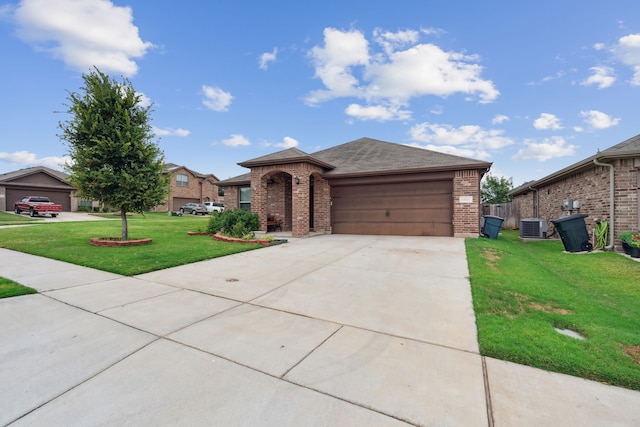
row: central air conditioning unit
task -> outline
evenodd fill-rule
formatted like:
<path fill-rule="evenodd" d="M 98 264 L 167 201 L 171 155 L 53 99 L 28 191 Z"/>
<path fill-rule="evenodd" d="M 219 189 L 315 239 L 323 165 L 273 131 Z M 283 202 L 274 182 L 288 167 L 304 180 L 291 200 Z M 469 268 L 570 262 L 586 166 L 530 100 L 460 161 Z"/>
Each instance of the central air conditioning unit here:
<path fill-rule="evenodd" d="M 533 218 L 526 219 L 520 219 L 520 238 L 547 238 L 548 225 L 547 221 L 543 219 Z"/>

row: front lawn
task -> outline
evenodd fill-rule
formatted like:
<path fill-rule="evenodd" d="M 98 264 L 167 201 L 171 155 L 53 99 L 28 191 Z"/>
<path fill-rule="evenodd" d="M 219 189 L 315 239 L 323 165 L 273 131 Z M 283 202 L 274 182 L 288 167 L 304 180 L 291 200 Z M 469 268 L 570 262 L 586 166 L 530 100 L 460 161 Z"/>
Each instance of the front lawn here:
<path fill-rule="evenodd" d="M 516 231 L 504 231 L 498 239 L 467 239 L 466 245 L 481 354 L 543 369 L 568 374 L 640 391 L 640 263 L 611 252 L 580 254 L 565 254 L 562 243 L 556 240 L 520 242 Z M 587 339 L 580 340 L 560 334 L 554 328 L 576 331 Z"/>
<path fill-rule="evenodd" d="M 13 225 L 32 223 L 35 223 L 43 221 L 42 218 L 33 218 L 28 215 L 24 214 L 18 215 L 11 213 L 0 211 L 0 226 Z"/>
<path fill-rule="evenodd" d="M 45 223 L 35 226 L 0 229 L 0 247 L 46 257 L 124 275 L 134 275 L 245 251 L 263 247 L 255 244 L 218 242 L 210 236 L 188 236 L 187 231 L 205 231 L 210 216 L 169 216 L 165 213 L 151 213 L 144 216 L 138 215 L 131 216 L 128 221 L 130 238 L 153 238 L 153 243 L 149 245 L 124 247 L 98 247 L 89 245 L 89 239 L 93 237 L 119 237 L 121 233 L 121 221 L 98 221 Z"/>

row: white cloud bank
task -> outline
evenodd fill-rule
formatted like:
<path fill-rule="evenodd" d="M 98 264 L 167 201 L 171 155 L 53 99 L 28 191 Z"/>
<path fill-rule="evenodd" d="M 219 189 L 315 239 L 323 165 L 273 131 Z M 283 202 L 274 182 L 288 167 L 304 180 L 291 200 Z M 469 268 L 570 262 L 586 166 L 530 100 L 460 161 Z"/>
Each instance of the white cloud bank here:
<path fill-rule="evenodd" d="M 72 160 L 67 156 L 57 157 L 47 157 L 39 158 L 36 154 L 25 151 L 17 151 L 12 153 L 4 152 L 0 152 L 0 160 L 13 164 L 30 167 L 37 166 L 43 166 L 58 170 L 63 170 L 64 165 Z"/>
<path fill-rule="evenodd" d="M 487 159 L 491 157 L 489 150 L 497 150 L 515 143 L 511 138 L 504 136 L 504 131 L 495 129 L 484 129 L 479 126 L 473 125 L 464 125 L 457 128 L 447 124 L 437 124 L 425 122 L 412 127 L 410 131 L 411 139 L 415 142 L 410 145 L 450 154 L 481 159 Z"/>
<path fill-rule="evenodd" d="M 541 162 L 549 160 L 553 158 L 564 157 L 574 155 L 576 147 L 575 145 L 567 144 L 564 138 L 559 136 L 552 136 L 554 137 L 546 138 L 539 142 L 536 140 L 530 139 L 524 140 L 524 148 L 520 149 L 517 154 L 513 156 L 513 160 L 533 160 Z"/>
<path fill-rule="evenodd" d="M 626 65 L 631 66 L 634 72 L 634 75 L 630 83 L 635 86 L 640 86 L 640 34 L 630 34 L 620 38 L 614 46 L 613 45 L 612 51 L 615 57 L 621 62 Z"/>
<path fill-rule="evenodd" d="M 363 33 L 357 30 L 342 31 L 334 28 L 324 28 L 324 45 L 312 47 L 309 56 L 315 68 L 315 77 L 322 81 L 324 88 L 310 92 L 306 99 L 307 105 L 315 105 L 332 99 L 345 97 L 361 99 L 365 104 L 351 104 L 346 110 L 347 115 L 362 120 L 405 120 L 412 114 L 406 108 L 412 98 L 430 95 L 445 97 L 459 93 L 478 99 L 480 103 L 491 103 L 500 95 L 492 81 L 482 78 L 483 67 L 478 64 L 480 57 L 459 52 L 445 51 L 432 43 L 419 43 L 420 35 L 429 33 L 410 30 L 395 32 L 384 32 L 378 29 L 374 31 L 372 40 L 379 48 L 375 51 Z"/>
<path fill-rule="evenodd" d="M 80 72 L 89 72 L 94 65 L 104 72 L 122 74 L 129 77 L 134 76 L 139 69 L 135 60 L 143 57 L 154 44 L 141 40 L 138 29 L 133 23 L 132 8 L 117 6 L 106 0 L 21 0 L 13 11 L 13 18 L 18 26 L 17 35 L 38 50 L 46 52 L 63 61 L 69 67 Z"/>

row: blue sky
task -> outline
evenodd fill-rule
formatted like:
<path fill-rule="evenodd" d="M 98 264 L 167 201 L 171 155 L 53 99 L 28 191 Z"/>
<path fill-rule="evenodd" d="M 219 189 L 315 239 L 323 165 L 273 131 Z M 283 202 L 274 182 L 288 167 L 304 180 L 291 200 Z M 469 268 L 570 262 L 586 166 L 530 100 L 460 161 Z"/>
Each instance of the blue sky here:
<path fill-rule="evenodd" d="M 95 66 L 118 79 L 127 77 L 146 102 L 153 103 L 152 124 L 167 161 L 224 179 L 247 172 L 236 163 L 291 147 L 310 153 L 365 136 L 493 162 L 492 174 L 513 178 L 514 185 L 542 177 L 640 133 L 640 4 L 637 0 L 587 1 L 408 1 L 214 1 L 0 0 L 0 94 L 0 174 L 38 164 L 60 169 L 68 148 L 58 137 L 57 123 L 68 118 L 64 113 L 68 91 L 78 91 L 82 84 L 81 76 Z"/>

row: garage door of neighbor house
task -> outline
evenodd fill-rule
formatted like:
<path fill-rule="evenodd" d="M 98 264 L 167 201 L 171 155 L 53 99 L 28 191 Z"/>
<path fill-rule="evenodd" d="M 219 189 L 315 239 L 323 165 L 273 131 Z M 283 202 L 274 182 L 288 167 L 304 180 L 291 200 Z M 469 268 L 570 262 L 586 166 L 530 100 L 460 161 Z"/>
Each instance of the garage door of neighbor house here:
<path fill-rule="evenodd" d="M 62 205 L 62 212 L 69 212 L 71 209 L 71 204 L 70 191 L 66 190 L 50 189 L 39 187 L 7 187 L 6 192 L 6 210 L 9 211 L 13 210 L 15 202 L 26 196 L 44 196 L 49 198 L 52 202 Z"/>
<path fill-rule="evenodd" d="M 188 203 L 200 203 L 200 200 L 195 198 L 184 198 L 174 197 L 173 200 L 173 208 L 176 212 L 177 211 L 181 208 L 180 207 Z"/>
<path fill-rule="evenodd" d="M 453 184 L 452 180 L 442 180 L 440 181 L 430 181 L 399 183 L 366 184 L 332 187 L 331 191 L 332 203 L 331 213 L 332 223 L 332 232 L 338 234 L 393 235 L 436 236 L 453 236 L 453 201 L 452 196 Z"/>

